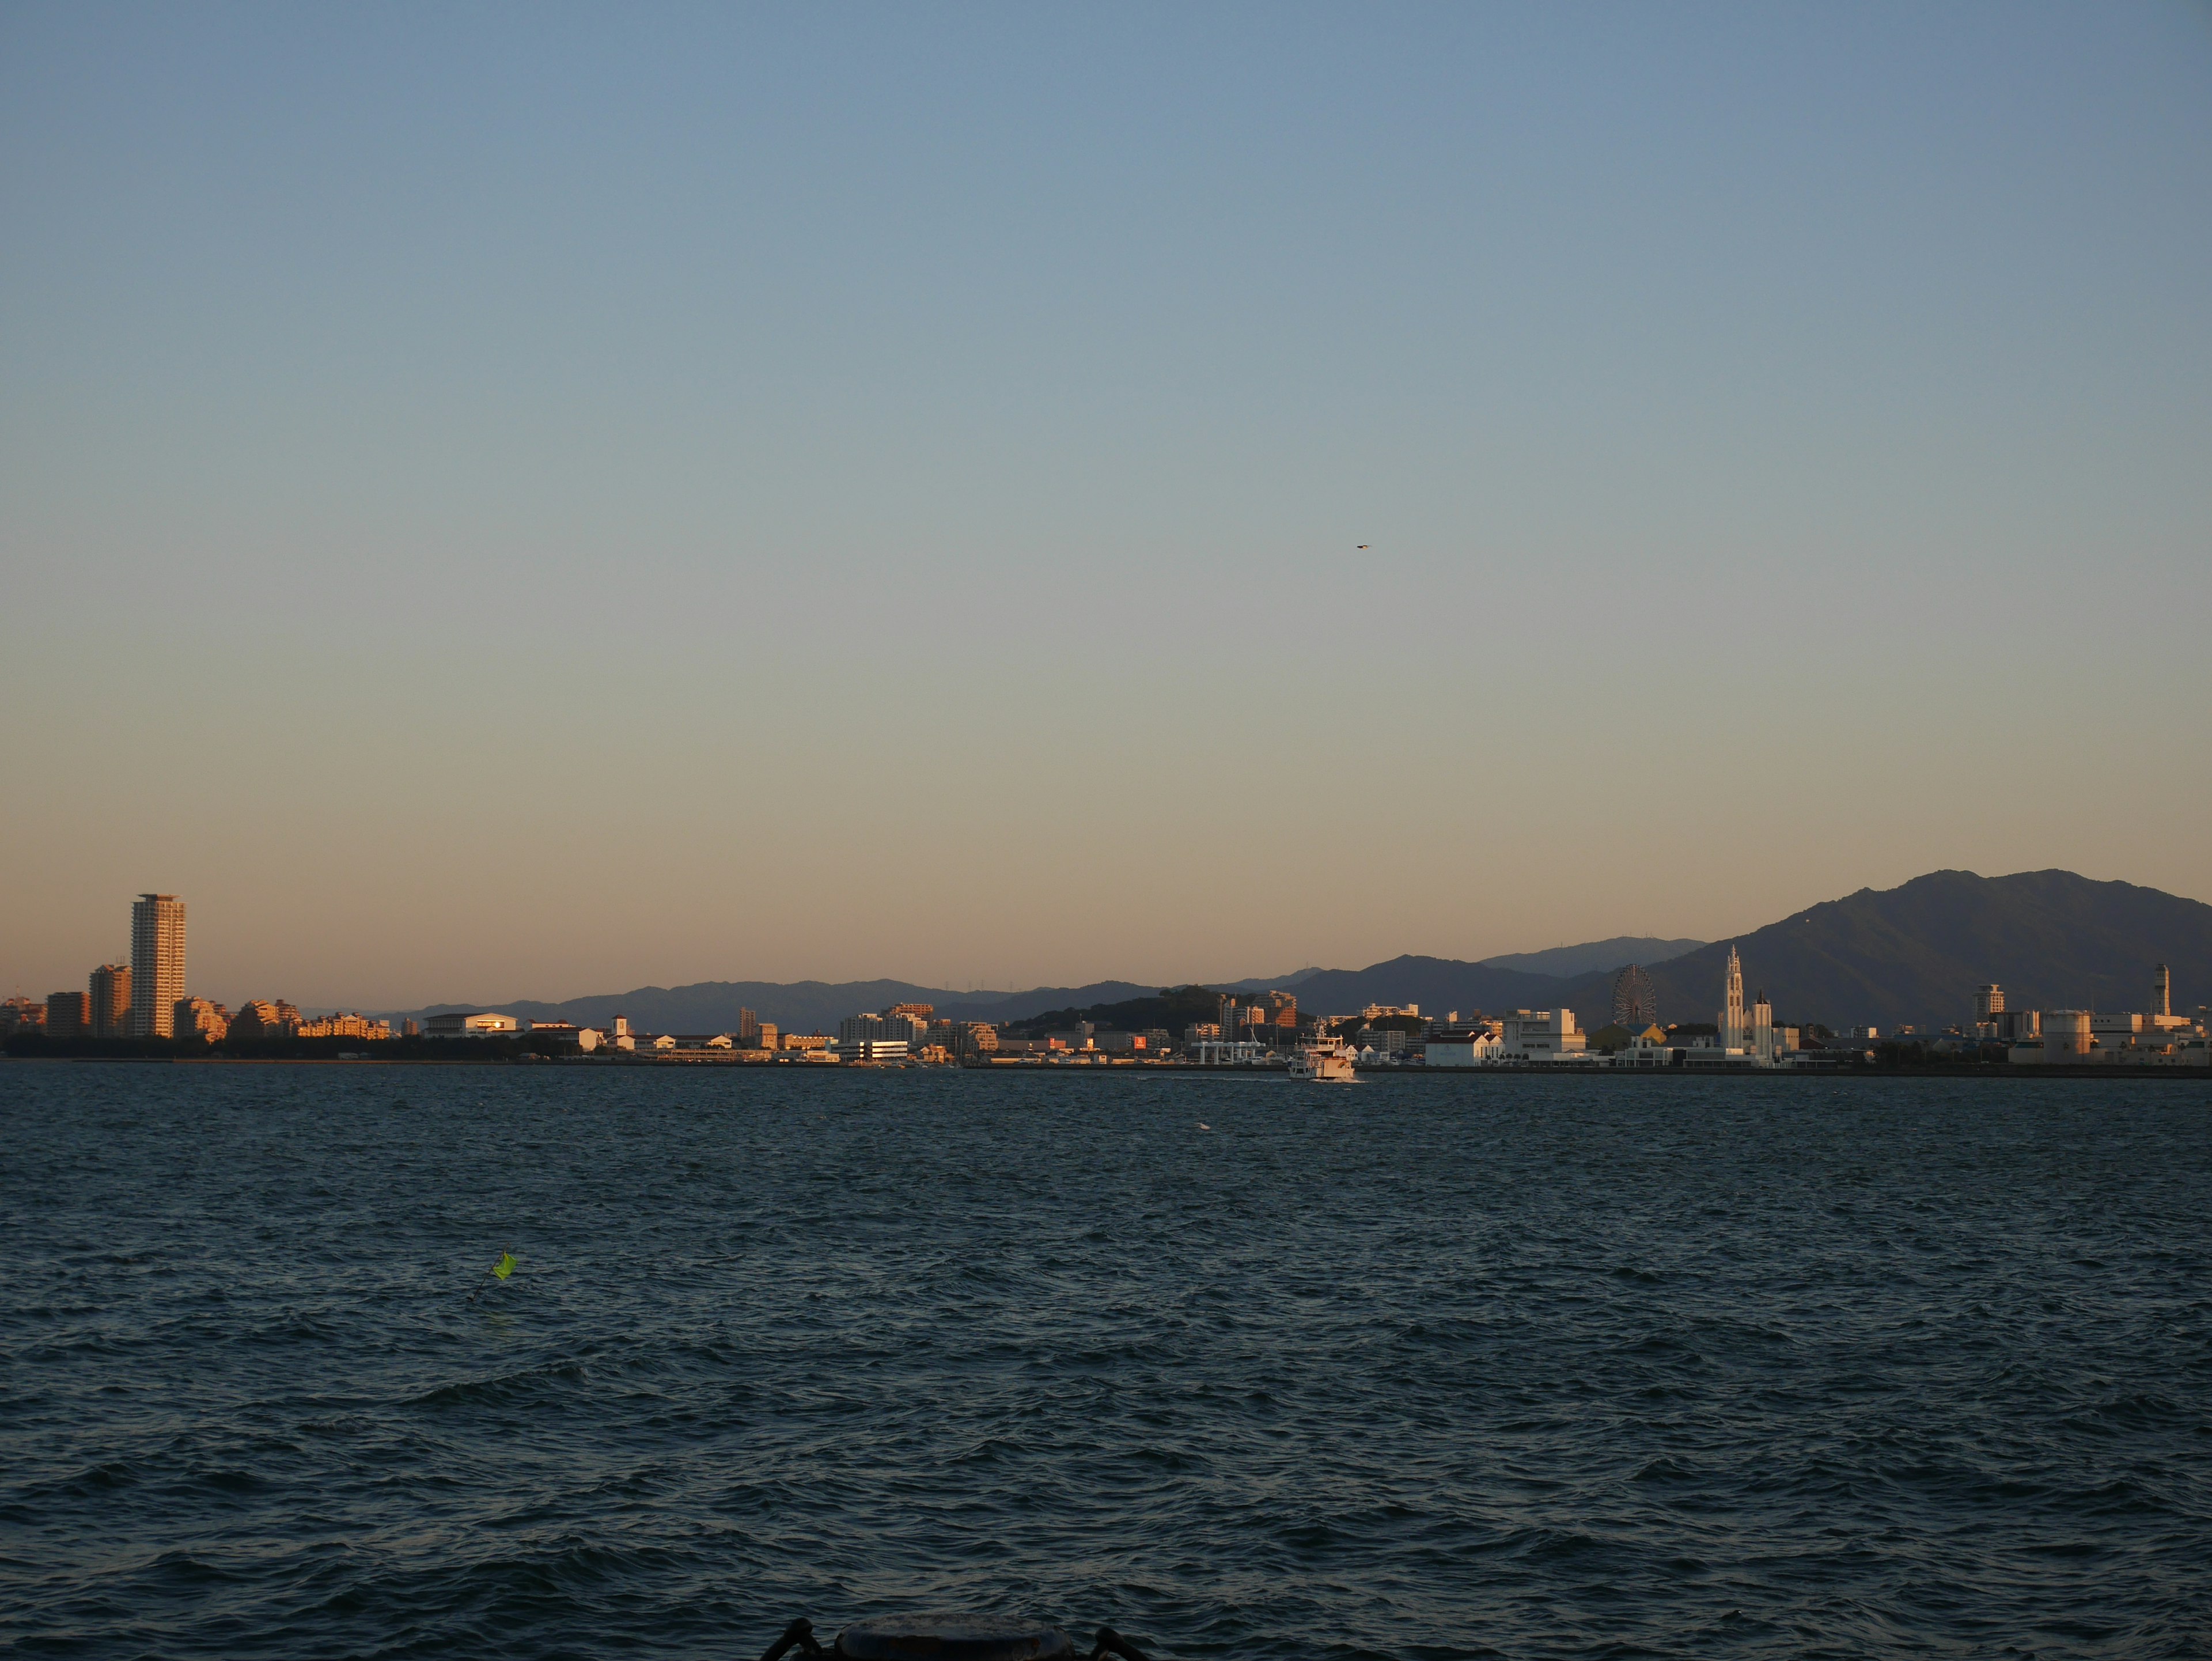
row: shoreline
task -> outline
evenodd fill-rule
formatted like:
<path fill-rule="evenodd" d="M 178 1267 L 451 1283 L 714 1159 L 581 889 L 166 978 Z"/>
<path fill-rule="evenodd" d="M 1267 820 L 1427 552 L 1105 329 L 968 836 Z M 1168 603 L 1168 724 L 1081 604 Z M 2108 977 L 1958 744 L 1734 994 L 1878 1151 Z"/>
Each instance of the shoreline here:
<path fill-rule="evenodd" d="M 909 1074 L 1004 1076 L 1204 1077 L 1294 1082 L 1283 1067 L 1203 1066 L 1191 1063 L 1018 1064 L 969 1067 L 800 1062 L 567 1059 L 532 1062 L 506 1056 L 464 1057 L 83 1056 L 0 1056 L 0 1063 L 29 1065 L 370 1068 L 493 1067 L 619 1071 L 653 1070 L 687 1073 L 793 1071 L 836 1075 Z M 1911 1078 L 1968 1080 L 2112 1080 L 2212 1082 L 2212 1068 L 2101 1064 L 2075 1067 L 2008 1064 L 2002 1066 L 1801 1068 L 1686 1068 L 1533 1066 L 1437 1067 L 1363 1069 L 1357 1081 L 1421 1078 L 1549 1077 L 1619 1082 L 1663 1080 L 1786 1080 L 1796 1081 Z"/>

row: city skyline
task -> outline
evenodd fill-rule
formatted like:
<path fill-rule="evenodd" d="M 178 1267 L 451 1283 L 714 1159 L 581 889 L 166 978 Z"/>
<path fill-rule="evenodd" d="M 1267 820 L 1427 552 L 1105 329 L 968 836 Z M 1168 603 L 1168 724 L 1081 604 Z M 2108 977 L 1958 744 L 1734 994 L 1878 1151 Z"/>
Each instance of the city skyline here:
<path fill-rule="evenodd" d="M 1312 965 L 1277 976 L 1212 977 L 1224 994 L 1298 1001 L 1286 990 L 1299 986 L 1346 1005 L 1419 995 L 1475 1009 L 1540 997 L 1554 989 L 1595 1025 L 1639 1025 L 1662 995 L 1697 1001 L 1695 964 L 1705 959 L 1724 994 L 1717 1029 L 1727 1048 L 1765 1046 L 1746 1037 L 1778 1021 L 1764 989 L 1747 1004 L 1739 943 L 1763 942 L 1784 959 L 1776 967 L 1794 1019 L 1847 1027 L 1881 1019 L 1953 1019 L 1960 987 L 1994 969 L 2047 1007 L 2109 1007 L 2100 994 L 2116 992 L 2129 1007 L 2137 1000 L 2140 964 L 2157 959 L 2153 1007 L 2163 1014 L 2171 1003 L 2173 956 L 2189 981 L 2212 985 L 2212 905 L 2132 884 L 2094 882 L 2070 872 L 2046 871 L 1991 878 L 1956 871 L 1931 873 L 1889 891 L 1862 890 L 1718 941 L 1626 936 L 1474 961 L 1402 955 L 1356 970 Z M 82 991 L 48 991 L 42 1001 L 54 1034 L 221 1037 L 226 1024 L 275 1028 L 301 1022 L 301 1006 L 261 985 L 250 998 L 185 979 L 184 899 L 149 891 L 131 902 L 133 964 L 96 965 Z M 672 998 L 692 1013 L 684 1026 L 714 1025 L 720 1006 L 749 995 L 767 1001 L 773 1018 L 789 1025 L 796 1000 L 817 1011 L 844 998 L 898 988 L 976 1016 L 998 1004 L 1079 995 L 1109 1001 L 1135 991 L 1139 983 L 1110 980 L 1024 989 L 958 989 L 878 977 L 842 983 L 714 980 L 557 997 L 461 997 L 400 1007 L 368 1005 L 394 1020 L 484 1007 L 572 1021 L 605 1019 L 629 998 L 659 1007 Z M 1975 979 L 1972 1019 L 2004 1019 L 2003 985 Z M 307 1011 L 359 1022 L 363 1004 L 307 1002 Z M 1170 977 L 1170 985 L 1204 986 L 1199 977 Z M 9 1006 L 42 1003 L 18 989 Z M 737 1027 L 752 1023 L 751 1009 L 736 1008 Z"/>
<path fill-rule="evenodd" d="M 2191 603 L 2212 537 L 2212 33 L 2200 8 L 1952 7 L 1036 14 L 392 13 L 10 8 L 0 19 L 0 256 L 2 695 L 0 859 L 41 876 L 0 901 L 16 972 L 43 992 L 119 947 L 106 896 L 155 885 L 196 899 L 195 974 L 210 986 L 383 1008 L 526 984 L 545 994 L 732 974 L 1006 986 L 1493 953 L 1620 932 L 1721 938 L 1809 900 L 1944 868 L 2070 871 L 2212 893 L 2212 781 L 2187 718 L 2212 697 Z M 2124 792 L 2070 785 L 2120 767 Z"/>

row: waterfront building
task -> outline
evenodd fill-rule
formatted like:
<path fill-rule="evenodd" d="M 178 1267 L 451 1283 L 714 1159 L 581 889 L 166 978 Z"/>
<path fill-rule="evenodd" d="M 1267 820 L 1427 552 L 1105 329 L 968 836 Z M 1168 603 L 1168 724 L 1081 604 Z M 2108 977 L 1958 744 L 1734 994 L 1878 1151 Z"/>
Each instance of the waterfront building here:
<path fill-rule="evenodd" d="M 2040 1061 L 2062 1063 L 2087 1057 L 2091 1045 L 2092 1011 L 2069 1010 L 2043 1011 Z"/>
<path fill-rule="evenodd" d="M 28 1031 L 44 1031 L 47 1007 L 44 1003 L 17 995 L 0 1002 L 0 1035 Z"/>
<path fill-rule="evenodd" d="M 887 1038 L 878 1037 L 847 1039 L 841 1037 L 834 1047 L 837 1059 L 842 1062 L 879 1062 L 891 1061 L 904 1061 L 908 1056 L 911 1048 L 904 1037 Z"/>
<path fill-rule="evenodd" d="M 1664 1068 L 1674 1065 L 1674 1052 L 1668 1032 L 1655 1023 L 1638 1031 L 1632 1032 L 1610 1057 L 1610 1065 L 1618 1068 Z"/>
<path fill-rule="evenodd" d="M 1460 1067 L 1492 1064 L 1503 1057 L 1504 1029 L 1501 1021 L 1491 1020 L 1463 1025 L 1441 1025 L 1428 1035 L 1425 1062 L 1430 1067 Z M 1403 1034 L 1390 1032 L 1375 1036 L 1402 1038 Z"/>
<path fill-rule="evenodd" d="M 173 1036 L 173 1007 L 185 995 L 185 904 L 177 896 L 149 892 L 141 895 L 132 906 L 131 1034 L 138 1037 Z"/>
<path fill-rule="evenodd" d="M 301 1037 L 351 1037 L 374 1042 L 388 1041 L 392 1036 L 388 1021 L 364 1017 L 357 1013 L 345 1013 L 334 1012 L 328 1016 L 299 1023 L 295 1036 Z"/>
<path fill-rule="evenodd" d="M 173 1037 L 181 1040 L 197 1037 L 208 1044 L 223 1040 L 228 1035 L 230 1025 L 228 1010 L 221 1004 L 200 997 L 179 1000 L 173 1007 Z"/>
<path fill-rule="evenodd" d="M 2151 1066 L 2212 1066 L 2212 1041 L 2201 1025 L 2163 1024 L 2156 1015 L 2067 1010 L 2041 1012 L 2041 1038 L 2024 1038 L 2014 1043 L 2009 1052 L 2010 1062 L 2021 1064 Z"/>
<path fill-rule="evenodd" d="M 1587 1055 L 1587 1036 L 1578 1031 L 1572 1010 L 1563 1007 L 1554 1010 L 1516 1010 L 1502 1017 L 1497 1059 L 1510 1063 L 1548 1063 L 1583 1059 Z"/>
<path fill-rule="evenodd" d="M 775 1024 L 768 1022 L 757 1022 L 754 1029 L 752 1047 L 773 1052 L 779 1048 L 779 1029 Z"/>
<path fill-rule="evenodd" d="M 490 1012 L 453 1012 L 429 1016 L 427 1025 L 427 1036 L 432 1038 L 477 1038 L 514 1037 L 521 1031 L 521 1023 L 516 1016 Z M 616 1023 L 617 1032 L 627 1034 L 628 1023 L 618 1016 Z"/>
<path fill-rule="evenodd" d="M 760 1024 L 750 1008 L 742 1007 L 739 1011 L 734 1037 L 739 1045 L 745 1048 L 757 1047 L 760 1032 Z"/>
<path fill-rule="evenodd" d="M 88 992 L 66 991 L 50 994 L 46 1001 L 45 1028 L 49 1034 L 57 1037 L 82 1037 L 89 1033 L 91 1022 L 91 1000 Z"/>
<path fill-rule="evenodd" d="M 127 1034 L 131 999 L 131 970 L 126 964 L 106 964 L 94 969 L 88 978 L 92 1035 L 97 1037 L 118 1037 Z"/>
<path fill-rule="evenodd" d="M 814 1033 L 801 1034 L 787 1032 L 782 1037 L 782 1049 L 786 1051 L 805 1054 L 827 1052 L 832 1041 L 827 1035 Z"/>

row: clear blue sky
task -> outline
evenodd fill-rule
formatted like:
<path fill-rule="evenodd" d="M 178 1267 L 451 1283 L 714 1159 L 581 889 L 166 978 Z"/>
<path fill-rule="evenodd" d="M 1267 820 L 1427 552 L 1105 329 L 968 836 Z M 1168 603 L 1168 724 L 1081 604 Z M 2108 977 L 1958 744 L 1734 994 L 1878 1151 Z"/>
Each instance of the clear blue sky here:
<path fill-rule="evenodd" d="M 1629 930 L 1710 937 L 1936 867 L 2069 867 L 2212 897 L 2205 583 L 2212 552 L 2212 10 L 2146 5 L 971 8 L 0 6 L 0 660 L 7 990 L 70 987 L 123 942 L 130 895 L 159 886 L 191 902 L 194 990 L 352 1005 L 569 994 L 699 978 L 897 976 L 957 983 L 1239 976 L 1423 951 L 1470 957 Z"/>

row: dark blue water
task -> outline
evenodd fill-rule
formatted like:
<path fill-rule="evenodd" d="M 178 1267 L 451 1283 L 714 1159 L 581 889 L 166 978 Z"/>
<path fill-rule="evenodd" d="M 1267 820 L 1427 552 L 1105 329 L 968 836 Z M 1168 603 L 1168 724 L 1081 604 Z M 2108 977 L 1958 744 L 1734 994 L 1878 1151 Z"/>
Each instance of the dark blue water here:
<path fill-rule="evenodd" d="M 0 1646 L 98 1656 L 753 1656 L 796 1613 L 830 1628 L 863 1614 L 955 1604 L 1114 1625 L 1172 1656 L 2197 1656 L 2212 1645 L 2212 1085 L 1407 1079 L 1334 1088 L 1270 1080 L 479 1068 L 197 1068 L 0 1064 Z M 471 1300 L 502 1247 L 522 1268 Z"/>

